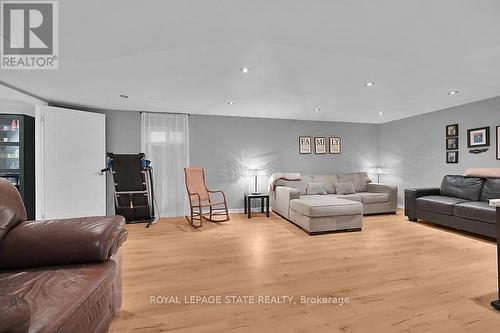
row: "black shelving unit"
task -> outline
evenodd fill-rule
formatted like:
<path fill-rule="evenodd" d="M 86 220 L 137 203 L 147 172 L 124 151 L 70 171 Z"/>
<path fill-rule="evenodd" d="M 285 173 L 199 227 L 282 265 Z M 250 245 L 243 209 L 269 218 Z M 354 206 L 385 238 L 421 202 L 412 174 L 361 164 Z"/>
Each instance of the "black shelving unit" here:
<path fill-rule="evenodd" d="M 35 122 L 34 118 L 26 115 L 0 114 L 0 177 L 7 179 L 17 187 L 25 204 L 29 220 L 35 218 Z"/>

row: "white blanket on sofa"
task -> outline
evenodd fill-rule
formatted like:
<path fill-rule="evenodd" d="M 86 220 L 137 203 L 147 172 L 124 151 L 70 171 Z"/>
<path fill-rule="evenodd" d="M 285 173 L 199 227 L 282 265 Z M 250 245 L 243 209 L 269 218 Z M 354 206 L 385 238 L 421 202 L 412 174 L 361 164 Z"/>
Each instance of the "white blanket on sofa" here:
<path fill-rule="evenodd" d="M 279 173 L 274 173 L 270 176 L 269 181 L 268 191 L 271 193 L 274 193 L 276 187 L 279 180 L 298 181 L 302 180 L 301 179 L 301 174 L 299 173 L 285 173 L 277 172 Z"/>
<path fill-rule="evenodd" d="M 469 168 L 465 170 L 464 175 L 466 177 L 471 177 L 492 178 L 500 178 L 500 168 Z"/>

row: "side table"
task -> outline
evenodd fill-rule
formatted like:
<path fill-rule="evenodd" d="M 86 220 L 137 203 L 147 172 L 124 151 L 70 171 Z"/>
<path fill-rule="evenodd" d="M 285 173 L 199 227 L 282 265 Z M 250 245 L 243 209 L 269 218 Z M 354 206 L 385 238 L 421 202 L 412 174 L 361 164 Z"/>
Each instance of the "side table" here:
<path fill-rule="evenodd" d="M 498 299 L 495 300 L 491 302 L 491 306 L 500 311 L 500 199 L 496 199 L 494 200 L 490 200 L 490 205 L 496 207 L 496 217 L 497 239 L 497 253 L 498 283 Z"/>
<path fill-rule="evenodd" d="M 246 215 L 247 213 L 248 218 L 251 218 L 251 200 L 254 199 L 260 199 L 261 203 L 261 212 L 264 213 L 264 205 L 265 203 L 265 208 L 266 216 L 269 217 L 269 203 L 270 197 L 269 193 L 257 193 L 259 194 L 251 193 L 245 193 L 244 196 L 244 211 Z"/>

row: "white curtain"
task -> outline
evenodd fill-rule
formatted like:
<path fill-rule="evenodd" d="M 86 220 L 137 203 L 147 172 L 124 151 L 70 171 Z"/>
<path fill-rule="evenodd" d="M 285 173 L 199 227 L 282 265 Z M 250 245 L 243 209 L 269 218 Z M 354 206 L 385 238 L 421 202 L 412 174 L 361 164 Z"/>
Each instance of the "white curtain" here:
<path fill-rule="evenodd" d="M 187 204 L 187 196 L 184 181 L 184 172 L 183 168 L 189 166 L 189 147 L 188 116 L 181 114 L 149 113 L 143 112 L 141 116 L 141 150 L 152 163 L 155 194 L 156 202 L 161 217 L 166 217 L 185 216 L 188 209 Z"/>

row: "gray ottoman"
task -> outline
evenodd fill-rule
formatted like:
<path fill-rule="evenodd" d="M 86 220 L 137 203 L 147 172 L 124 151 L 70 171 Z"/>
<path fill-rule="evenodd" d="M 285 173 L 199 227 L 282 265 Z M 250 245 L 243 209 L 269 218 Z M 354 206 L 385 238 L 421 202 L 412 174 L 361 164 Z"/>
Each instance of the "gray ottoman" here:
<path fill-rule="evenodd" d="M 362 229 L 363 213 L 363 205 L 359 202 L 338 198 L 334 198 L 331 196 L 309 196 L 298 199 L 294 199 L 290 201 L 290 220 L 295 224 L 299 226 L 309 233 L 317 233 L 342 230 L 349 231 L 359 231 Z"/>

